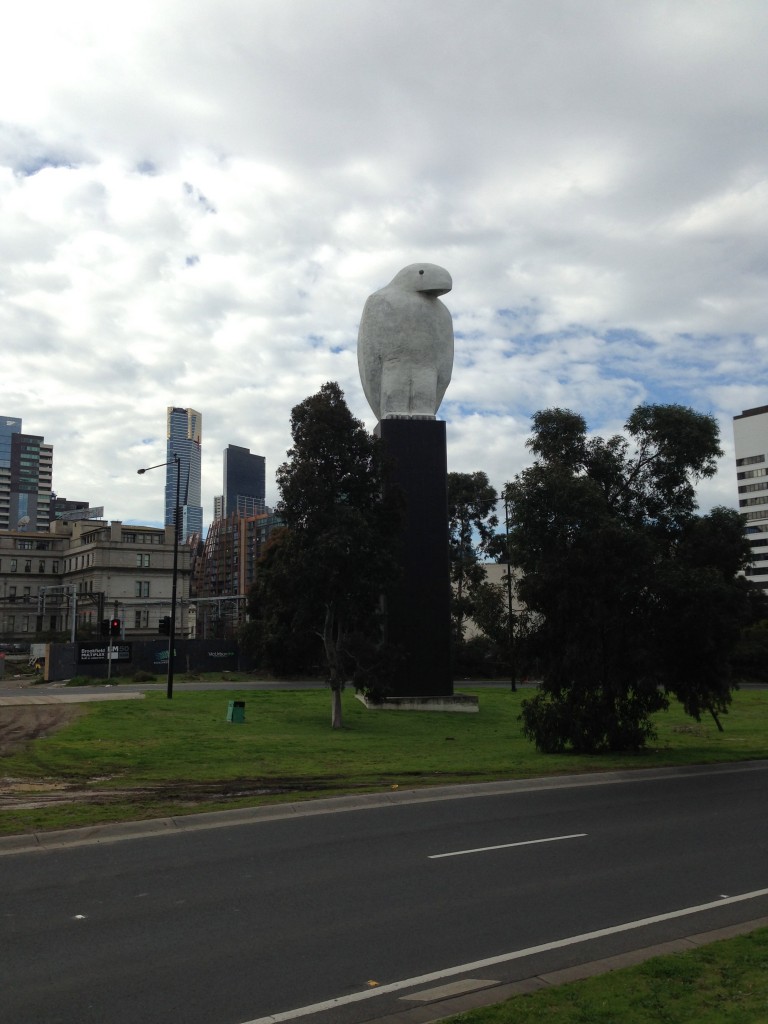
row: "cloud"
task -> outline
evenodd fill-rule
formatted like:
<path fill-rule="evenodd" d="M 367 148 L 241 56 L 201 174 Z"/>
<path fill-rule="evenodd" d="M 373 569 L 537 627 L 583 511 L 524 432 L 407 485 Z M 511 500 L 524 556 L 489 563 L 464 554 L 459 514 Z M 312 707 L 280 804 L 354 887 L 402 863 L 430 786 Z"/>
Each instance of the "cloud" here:
<path fill-rule="evenodd" d="M 676 401 L 717 414 L 728 450 L 718 477 L 700 487 L 702 505 L 736 502 L 730 431 L 733 413 L 766 402 L 765 336 L 768 71 L 763 50 L 768 10 L 756 1 L 620 4 L 602 0 L 470 4 L 467 0 L 392 0 L 384 6 L 342 0 L 135 2 L 127 9 L 87 0 L 17 6 L 0 37 L 0 325 L 5 411 L 54 444 L 54 489 L 104 506 L 109 517 L 157 522 L 162 516 L 163 480 L 136 479 L 137 466 L 165 460 L 165 406 L 192 406 L 203 414 L 203 496 L 206 521 L 221 487 L 221 451 L 231 442 L 267 456 L 268 499 L 275 501 L 274 472 L 289 446 L 289 410 L 328 379 L 339 380 L 354 413 L 373 426 L 357 375 L 356 333 L 365 298 L 413 260 L 428 259 L 450 269 L 455 289 L 445 300 L 453 314 L 457 338 L 454 377 L 440 414 L 447 419 L 451 469 L 484 469 L 498 488 L 530 460 L 524 444 L 533 411 L 553 404 L 575 408 L 597 432 L 613 432 L 640 401 Z"/>

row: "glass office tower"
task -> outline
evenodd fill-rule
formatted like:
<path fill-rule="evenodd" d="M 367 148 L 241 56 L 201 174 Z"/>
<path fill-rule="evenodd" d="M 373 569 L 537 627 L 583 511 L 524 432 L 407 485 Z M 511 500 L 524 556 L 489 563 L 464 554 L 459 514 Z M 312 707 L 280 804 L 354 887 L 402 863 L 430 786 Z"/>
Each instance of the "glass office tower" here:
<path fill-rule="evenodd" d="M 202 418 L 199 412 L 189 408 L 167 407 L 167 462 L 165 501 L 165 525 L 173 525 L 177 483 L 173 455 L 179 455 L 180 483 L 180 541 L 184 541 L 192 534 L 202 535 L 203 513 L 201 502 L 201 450 Z"/>
<path fill-rule="evenodd" d="M 0 417 L 0 529 L 10 529 L 11 459 L 12 439 L 15 434 L 20 434 L 22 422 L 21 418 L 9 417 Z M 17 523 L 13 523 L 14 529 Z"/>
<path fill-rule="evenodd" d="M 230 444 L 223 452 L 223 484 L 224 498 L 222 516 L 229 516 L 235 513 L 243 515 L 253 515 L 265 512 L 265 457 L 251 453 L 249 449 Z"/>
<path fill-rule="evenodd" d="M 43 436 L 25 434 L 21 433 L 22 419 L 15 417 L 0 417 L 0 529 L 18 529 L 34 531 L 48 530 L 51 499 L 53 446 L 45 443 Z"/>

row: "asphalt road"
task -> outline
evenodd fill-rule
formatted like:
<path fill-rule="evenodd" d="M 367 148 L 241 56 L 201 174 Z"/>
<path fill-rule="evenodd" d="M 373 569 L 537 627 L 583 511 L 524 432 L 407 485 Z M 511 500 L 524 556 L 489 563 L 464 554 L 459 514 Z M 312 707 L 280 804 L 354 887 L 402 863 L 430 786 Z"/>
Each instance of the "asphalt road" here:
<path fill-rule="evenodd" d="M 768 915 L 768 761 L 745 765 L 603 776 L 486 788 L 489 795 L 431 800 L 418 796 L 340 813 L 254 818 L 254 823 L 3 856 L 0 862 L 0 971 L 4 1020 L 18 1024 L 149 1024 L 178 1020 L 190 1024 L 248 1024 L 295 1020 L 350 1024 L 422 1007 L 421 996 L 471 978 L 466 987 L 491 987 L 601 957 Z"/>

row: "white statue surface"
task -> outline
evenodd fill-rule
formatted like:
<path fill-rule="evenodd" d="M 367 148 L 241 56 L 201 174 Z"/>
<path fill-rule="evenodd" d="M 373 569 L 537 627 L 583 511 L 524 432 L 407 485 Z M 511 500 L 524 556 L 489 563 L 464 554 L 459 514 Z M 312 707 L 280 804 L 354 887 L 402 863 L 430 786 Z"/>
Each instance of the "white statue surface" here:
<path fill-rule="evenodd" d="M 364 393 L 378 420 L 393 418 L 434 419 L 451 378 L 454 344 L 451 313 L 438 297 L 452 290 L 452 281 L 449 273 L 441 267 L 428 263 L 415 263 L 399 271 L 389 284 L 369 296 L 363 309 L 358 338 L 358 362 Z"/>

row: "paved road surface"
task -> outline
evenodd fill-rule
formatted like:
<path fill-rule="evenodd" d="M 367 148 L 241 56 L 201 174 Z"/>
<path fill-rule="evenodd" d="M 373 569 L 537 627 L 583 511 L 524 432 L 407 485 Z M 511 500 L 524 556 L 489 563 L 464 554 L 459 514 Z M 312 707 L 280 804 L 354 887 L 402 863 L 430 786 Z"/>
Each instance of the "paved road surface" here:
<path fill-rule="evenodd" d="M 241 1024 L 296 1020 L 350 1024 L 398 1013 L 397 1020 L 425 1019 L 424 1004 L 440 1003 L 448 985 L 462 983 L 491 1000 L 500 986 L 630 950 L 768 916 L 768 827 L 765 812 L 768 761 L 735 766 L 511 783 L 442 791 L 443 800 L 422 792 L 330 803 L 333 808 L 356 807 L 346 813 L 322 813 L 322 806 L 251 812 L 248 823 L 193 831 L 194 818 L 169 822 L 163 835 L 5 855 L 0 858 L 0 938 L 4 1018 L 17 1024 L 150 1024 L 182 1019 L 187 1024 Z"/>

